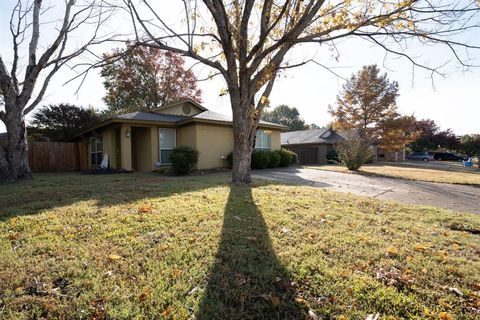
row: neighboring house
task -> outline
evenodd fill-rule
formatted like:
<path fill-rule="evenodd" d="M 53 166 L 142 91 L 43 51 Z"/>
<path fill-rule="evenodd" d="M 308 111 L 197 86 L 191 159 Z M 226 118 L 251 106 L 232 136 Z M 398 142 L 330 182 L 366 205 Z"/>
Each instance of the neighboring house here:
<path fill-rule="evenodd" d="M 298 131 L 284 132 L 281 133 L 281 147 L 297 153 L 300 164 L 322 164 L 327 162 L 326 156 L 327 152 L 334 149 L 335 144 L 345 139 L 345 133 L 328 128 L 321 128 L 317 129 L 303 130 Z M 401 161 L 405 160 L 405 156 L 404 151 L 395 153 L 396 152 L 384 152 L 381 148 L 374 146 L 376 156 L 374 160 Z"/>
<path fill-rule="evenodd" d="M 192 100 L 185 100 L 166 105 L 158 109 L 147 112 L 136 112 L 114 116 L 94 127 L 84 131 L 69 140 L 74 141 L 84 141 L 89 143 L 89 167 L 99 166 L 105 154 L 109 156 L 109 166 L 113 168 L 122 168 L 128 170 L 151 171 L 159 167 L 170 164 L 169 159 L 172 149 L 178 146 L 189 146 L 199 151 L 199 160 L 196 169 L 209 169 L 229 166 L 225 158 L 233 149 L 233 138 L 232 117 L 210 111 Z M 256 148 L 273 150 L 280 149 L 280 132 L 286 130 L 285 126 L 261 121 L 257 133 Z"/>

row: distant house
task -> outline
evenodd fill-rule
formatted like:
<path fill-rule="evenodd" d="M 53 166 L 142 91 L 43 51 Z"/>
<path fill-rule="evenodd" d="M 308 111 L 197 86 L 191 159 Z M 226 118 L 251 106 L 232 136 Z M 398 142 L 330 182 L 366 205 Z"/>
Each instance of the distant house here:
<path fill-rule="evenodd" d="M 176 146 L 189 146 L 199 151 L 199 161 L 196 169 L 208 169 L 228 166 L 226 157 L 233 149 L 232 117 L 211 111 L 192 100 L 184 100 L 164 106 L 156 110 L 145 112 L 136 112 L 114 116 L 94 127 L 86 130 L 70 139 L 70 141 L 84 141 L 89 143 L 89 167 L 95 167 L 100 165 L 104 156 L 108 154 L 110 167 L 129 170 L 150 171 L 156 168 L 170 165 L 169 155 Z M 287 128 L 278 124 L 261 121 L 258 128 L 255 147 L 259 149 L 268 150 L 280 149 L 280 132 Z"/>
<path fill-rule="evenodd" d="M 298 131 L 284 132 L 281 133 L 281 147 L 297 153 L 300 164 L 323 164 L 327 162 L 327 158 L 326 158 L 328 151 L 333 150 L 335 145 L 336 144 L 344 139 L 346 135 L 345 132 L 337 131 L 330 128 L 321 128 L 317 129 L 303 130 Z M 374 161 L 405 161 L 405 152 L 386 152 L 374 145 L 375 153 L 375 157 Z"/>

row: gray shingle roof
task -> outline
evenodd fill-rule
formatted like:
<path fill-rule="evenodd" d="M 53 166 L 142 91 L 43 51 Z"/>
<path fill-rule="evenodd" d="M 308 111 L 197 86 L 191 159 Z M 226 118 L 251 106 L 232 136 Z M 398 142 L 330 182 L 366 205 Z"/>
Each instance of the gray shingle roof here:
<path fill-rule="evenodd" d="M 332 144 L 342 140 L 342 133 L 332 130 L 328 128 L 320 128 L 318 129 L 303 130 L 297 131 L 285 132 L 281 133 L 281 145 L 306 144 Z"/>
<path fill-rule="evenodd" d="M 197 119 L 226 122 L 232 122 L 232 116 L 219 113 L 207 110 L 207 111 L 202 112 L 190 118 Z M 258 123 L 265 125 L 278 126 L 282 126 L 282 125 L 275 123 L 263 121 L 261 121 Z"/>
<path fill-rule="evenodd" d="M 150 121 L 167 122 L 176 123 L 181 121 L 193 119 L 194 120 L 206 120 L 224 122 L 232 122 L 232 116 L 219 113 L 207 110 L 193 116 L 187 116 L 166 114 L 157 112 L 136 112 L 125 114 L 115 115 L 111 119 L 126 120 Z M 270 122 L 260 121 L 260 124 L 277 126 L 281 126 Z"/>
<path fill-rule="evenodd" d="M 149 121 L 169 122 L 174 123 L 184 120 L 189 118 L 189 117 L 178 115 L 165 114 L 150 112 L 132 112 L 134 113 L 122 114 L 113 116 L 112 119 L 128 120 Z"/>

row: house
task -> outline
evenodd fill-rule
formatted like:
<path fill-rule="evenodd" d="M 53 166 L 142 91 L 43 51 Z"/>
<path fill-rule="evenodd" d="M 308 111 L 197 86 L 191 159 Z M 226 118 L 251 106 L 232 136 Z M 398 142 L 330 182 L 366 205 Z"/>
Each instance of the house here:
<path fill-rule="evenodd" d="M 298 131 L 284 132 L 281 133 L 281 147 L 297 153 L 300 164 L 322 164 L 327 162 L 327 155 L 328 151 L 333 150 L 336 143 L 342 141 L 346 136 L 346 132 L 337 131 L 330 128 L 317 128 L 319 129 L 302 130 Z M 374 146 L 375 153 L 375 157 L 374 161 L 405 161 L 405 152 L 389 152 L 383 151 L 379 146 Z"/>
<path fill-rule="evenodd" d="M 211 111 L 192 100 L 188 99 L 169 104 L 148 112 L 138 112 L 116 115 L 90 129 L 83 131 L 68 141 L 84 141 L 89 143 L 89 167 L 99 166 L 106 153 L 109 159 L 109 166 L 113 168 L 122 168 L 128 170 L 150 171 L 170 164 L 169 157 L 173 149 L 177 146 L 189 146 L 199 151 L 199 160 L 196 169 L 210 169 L 229 166 L 225 158 L 233 149 L 233 136 L 232 117 Z M 255 148 L 273 150 L 280 149 L 280 132 L 286 130 L 284 126 L 272 123 L 260 121 Z"/>

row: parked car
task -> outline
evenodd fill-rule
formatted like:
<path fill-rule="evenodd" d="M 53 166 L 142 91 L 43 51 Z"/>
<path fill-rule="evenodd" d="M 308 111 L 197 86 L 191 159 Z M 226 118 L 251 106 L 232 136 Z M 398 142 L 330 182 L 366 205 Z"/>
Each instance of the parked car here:
<path fill-rule="evenodd" d="M 458 155 L 453 153 L 447 152 L 435 152 L 434 155 L 434 160 L 445 161 L 458 161 L 467 160 L 468 158 L 469 157 Z"/>
<path fill-rule="evenodd" d="M 421 161 L 425 161 L 425 162 L 434 160 L 434 156 L 426 152 L 413 152 L 413 153 L 409 155 L 406 157 L 408 160 Z"/>

